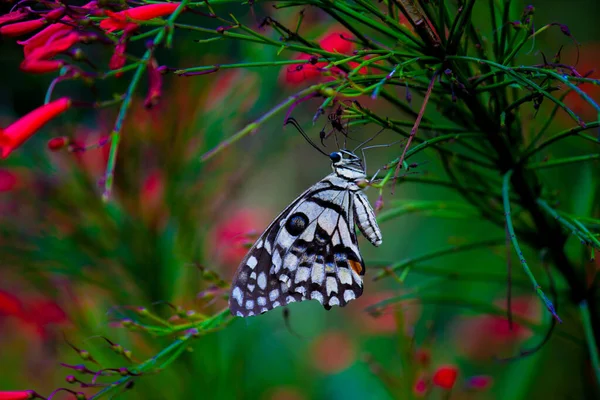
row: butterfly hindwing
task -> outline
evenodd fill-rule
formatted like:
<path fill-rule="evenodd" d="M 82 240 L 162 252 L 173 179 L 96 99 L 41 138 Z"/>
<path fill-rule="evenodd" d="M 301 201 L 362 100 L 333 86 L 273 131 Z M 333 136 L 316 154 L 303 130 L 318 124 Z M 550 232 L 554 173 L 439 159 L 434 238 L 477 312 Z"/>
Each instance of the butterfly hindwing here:
<path fill-rule="evenodd" d="M 303 300 L 316 299 L 327 309 L 334 305 L 343 306 L 362 294 L 362 276 L 364 272 L 364 265 L 359 252 L 354 226 L 355 219 L 353 202 L 356 193 L 345 181 L 330 175 L 304 193 L 275 219 L 251 249 L 242 262 L 233 280 L 230 304 L 232 314 L 240 316 L 257 315 L 276 307 Z"/>

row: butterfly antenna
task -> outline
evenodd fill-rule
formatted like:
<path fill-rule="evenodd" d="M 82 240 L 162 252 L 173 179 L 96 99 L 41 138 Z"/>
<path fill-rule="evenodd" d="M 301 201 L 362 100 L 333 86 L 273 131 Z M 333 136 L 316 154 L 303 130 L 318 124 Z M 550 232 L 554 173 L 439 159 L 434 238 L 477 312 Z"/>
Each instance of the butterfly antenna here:
<path fill-rule="evenodd" d="M 361 143 L 352 151 L 354 153 L 363 146 L 367 144 L 376 138 L 379 134 L 383 132 L 386 128 L 382 128 L 374 135 L 372 137 Z"/>
<path fill-rule="evenodd" d="M 326 156 L 328 157 L 330 156 L 321 149 L 312 141 L 294 118 L 291 117 L 286 120 L 284 125 L 292 124 L 303 136 L 312 147 L 313 147 L 321 153 Z"/>

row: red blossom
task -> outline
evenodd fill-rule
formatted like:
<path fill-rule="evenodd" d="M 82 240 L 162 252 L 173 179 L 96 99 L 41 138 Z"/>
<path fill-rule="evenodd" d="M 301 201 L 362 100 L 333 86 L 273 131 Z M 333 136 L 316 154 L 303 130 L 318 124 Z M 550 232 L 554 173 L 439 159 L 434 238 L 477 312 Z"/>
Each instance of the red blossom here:
<path fill-rule="evenodd" d="M 348 40 L 351 36 L 344 31 L 340 31 L 334 30 L 324 35 L 319 41 L 321 48 L 329 52 L 335 52 L 343 54 L 350 54 L 354 49 L 354 43 Z"/>
<path fill-rule="evenodd" d="M 426 377 L 424 376 L 420 376 L 415 382 L 413 386 L 413 392 L 416 397 L 424 397 L 427 393 L 429 389 L 429 383 Z"/>
<path fill-rule="evenodd" d="M 438 368 L 435 372 L 433 376 L 433 381 L 434 385 L 442 388 L 448 390 L 452 389 L 456 381 L 458 373 L 458 369 L 452 365 L 446 365 Z"/>
<path fill-rule="evenodd" d="M 27 391 L 0 391 L 0 400 L 25 400 L 34 399 L 36 396 L 35 392 L 30 390 L 25 390 Z"/>
<path fill-rule="evenodd" d="M 17 186 L 19 182 L 18 178 L 16 174 L 8 170 L 4 169 L 0 169 L 0 193 L 5 192 L 11 191 Z M 0 291 L 0 315 L 5 306 L 10 303 L 9 299 L 5 293 Z"/>
<path fill-rule="evenodd" d="M 66 34 L 75 29 L 72 25 L 74 23 L 73 19 L 68 16 L 65 16 L 56 22 L 50 25 L 25 41 L 17 41 L 17 43 L 24 46 L 24 53 L 26 57 L 34 50 L 45 45 L 50 40 L 56 40 Z M 90 10 L 97 9 L 97 1 L 91 1 L 80 8 Z M 46 15 L 46 19 L 57 16 L 54 14 L 50 15 L 50 13 Z"/>
<path fill-rule="evenodd" d="M 10 293 L 4 291 L 0 291 L 0 315 L 21 317 L 23 314 L 23 307 L 21 301 L 17 297 Z M 16 177 L 11 173 L 5 170 L 0 170 L 0 192 L 4 191 L 2 187 L 3 183 L 3 175 L 9 173 L 12 185 L 9 190 L 16 184 Z"/>
<path fill-rule="evenodd" d="M 156 18 L 172 14 L 178 7 L 180 3 L 162 3 L 160 4 L 151 4 L 132 8 L 115 13 L 111 12 L 107 12 L 108 18 L 100 22 L 100 28 L 101 28 L 108 32 L 112 32 L 116 30 L 131 30 L 138 25 L 131 22 L 131 20 L 140 21 L 150 20 Z"/>
<path fill-rule="evenodd" d="M 65 16 L 65 9 L 64 7 L 60 7 L 58 8 L 50 11 L 44 15 L 44 16 L 47 21 L 54 22 L 60 19 Z"/>
<path fill-rule="evenodd" d="M 109 68 L 112 70 L 116 70 L 124 67 L 126 63 L 125 50 L 126 52 L 126 39 L 124 35 L 119 42 L 115 47 L 115 51 L 113 53 L 109 62 Z M 116 76 L 118 77 L 121 75 L 119 74 Z"/>
<path fill-rule="evenodd" d="M 69 98 L 63 97 L 40 107 L 32 111 L 15 122 L 0 132 L 0 157 L 5 158 L 47 123 L 70 108 L 72 102 Z"/>
<path fill-rule="evenodd" d="M 34 50 L 44 46 L 50 39 L 55 40 L 67 34 L 75 28 L 72 26 L 59 22 L 51 25 L 42 30 L 30 38 L 24 41 L 17 41 L 17 43 L 23 46 L 24 54 L 27 58 Z M 71 21 L 70 17 L 65 17 L 60 21 Z"/>
<path fill-rule="evenodd" d="M 324 68 L 329 64 L 326 62 L 318 62 L 314 63 L 313 62 L 291 65 L 285 69 L 284 81 L 289 84 L 294 85 L 319 77 L 323 76 Z M 349 33 L 338 30 L 333 30 L 323 36 L 319 41 L 321 48 L 326 51 L 344 54 L 351 54 L 354 49 L 354 43 L 350 40 L 351 36 Z M 312 56 L 308 54 L 299 54 L 296 58 L 300 60 L 310 60 L 317 56 Z M 345 73 L 339 68 L 333 67 L 328 70 L 331 74 L 341 74 Z M 361 65 L 356 62 L 349 62 L 348 65 L 353 69 Z M 366 74 L 368 71 L 366 67 L 362 67 L 358 72 L 360 74 Z"/>
<path fill-rule="evenodd" d="M 62 137 L 56 137 L 49 140 L 47 144 L 49 150 L 53 151 L 57 151 L 65 147 L 70 143 L 70 139 L 69 138 L 65 136 L 60 136 Z"/>
<path fill-rule="evenodd" d="M 156 59 L 152 58 L 148 64 L 148 74 L 149 84 L 148 93 L 144 102 L 144 106 L 147 108 L 151 108 L 155 106 L 158 102 L 162 94 L 162 85 L 163 81 L 162 76 L 162 72 L 158 66 Z"/>
<path fill-rule="evenodd" d="M 58 60 L 46 60 L 26 59 L 21 63 L 20 68 L 22 71 L 34 74 L 40 74 L 57 71 L 65 65 L 64 61 Z"/>
<path fill-rule="evenodd" d="M 285 78 L 286 83 L 293 84 L 297 84 L 310 79 L 321 76 L 321 69 L 327 64 L 323 62 L 314 64 L 310 63 L 305 63 L 292 65 L 287 67 L 286 71 Z M 313 57 L 305 53 L 300 55 L 295 58 L 301 60 L 309 60 Z"/>
<path fill-rule="evenodd" d="M 25 18 L 28 14 L 28 12 L 23 9 L 19 9 L 17 10 L 4 15 L 0 16 L 0 25 L 7 23 L 18 21 Z"/>
<path fill-rule="evenodd" d="M 44 26 L 48 22 L 43 18 L 33 20 L 14 23 L 0 27 L 0 35 L 3 36 L 13 37 L 27 34 Z"/>
<path fill-rule="evenodd" d="M 46 60 L 51 58 L 67 50 L 76 43 L 78 42 L 80 37 L 78 33 L 72 32 L 58 39 L 51 41 L 44 46 L 37 48 L 30 52 L 26 58 L 25 63 L 28 59 L 41 60 Z"/>
<path fill-rule="evenodd" d="M 26 314 L 24 320 L 33 324 L 43 330 L 49 325 L 54 324 L 63 324 L 68 322 L 67 316 L 64 310 L 54 301 L 45 298 L 41 298 L 30 301 L 29 302 L 26 309 Z"/>

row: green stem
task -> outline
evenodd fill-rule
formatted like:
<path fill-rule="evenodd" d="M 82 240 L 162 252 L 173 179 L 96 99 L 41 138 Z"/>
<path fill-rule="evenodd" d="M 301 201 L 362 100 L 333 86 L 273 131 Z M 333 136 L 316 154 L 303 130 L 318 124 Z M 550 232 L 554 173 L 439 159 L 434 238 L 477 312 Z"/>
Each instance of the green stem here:
<path fill-rule="evenodd" d="M 213 157 L 217 154 L 238 141 L 247 135 L 254 132 L 266 121 L 285 108 L 292 105 L 296 101 L 304 97 L 320 91 L 324 86 L 322 84 L 318 84 L 309 87 L 295 94 L 273 108 L 256 120 L 237 132 L 230 138 L 220 143 L 214 148 L 205 153 L 201 158 L 202 161 L 206 161 Z"/>
<path fill-rule="evenodd" d="M 595 153 L 593 154 L 564 158 L 554 160 L 532 163 L 525 165 L 525 168 L 530 169 L 538 169 L 549 168 L 569 164 L 590 161 L 596 160 L 600 159 L 600 153 Z"/>
<path fill-rule="evenodd" d="M 125 119 L 132 102 L 132 99 L 141 78 L 147 68 L 147 64 L 153 54 L 152 49 L 148 49 L 145 53 L 138 65 L 135 73 L 126 92 L 125 97 L 119 111 L 111 136 L 111 144 L 104 179 L 104 188 L 102 196 L 103 201 L 107 202 L 111 196 L 114 177 L 114 173 L 117 157 L 119 144 L 121 137 L 121 133 Z M 172 24 L 175 20 L 186 7 L 188 0 L 183 0 L 171 15 L 167 21 L 167 25 Z M 153 41 L 153 46 L 156 47 L 162 42 L 166 34 L 165 29 L 162 29 L 155 37 Z"/>
<path fill-rule="evenodd" d="M 590 313 L 587 302 L 585 300 L 580 303 L 579 307 L 580 311 L 586 339 L 593 370 L 598 384 L 600 385 L 600 359 L 598 353 L 598 347 L 596 342 L 592 325 Z"/>
<path fill-rule="evenodd" d="M 510 239 L 522 265 L 525 272 L 533 286 L 534 290 L 557 321 L 563 323 L 556 313 L 554 306 L 544 293 L 534 276 L 529 267 L 522 252 L 515 233 L 512 221 L 509 195 L 510 179 L 514 171 L 510 170 L 504 175 L 502 191 L 503 197 L 503 202 L 505 213 L 506 223 Z"/>

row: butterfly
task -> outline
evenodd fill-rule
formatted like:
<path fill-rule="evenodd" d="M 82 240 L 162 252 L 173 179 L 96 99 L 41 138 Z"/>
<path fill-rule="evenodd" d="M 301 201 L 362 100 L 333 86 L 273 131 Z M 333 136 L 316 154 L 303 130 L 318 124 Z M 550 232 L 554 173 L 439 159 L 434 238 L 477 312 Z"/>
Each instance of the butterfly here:
<path fill-rule="evenodd" d="M 373 209 L 358 183 L 366 179 L 366 172 L 362 160 L 351 151 L 341 150 L 329 154 L 333 172 L 304 192 L 283 211 L 268 227 L 251 248 L 242 261 L 232 281 L 229 304 L 232 315 L 243 317 L 258 315 L 280 306 L 311 299 L 319 301 L 327 311 L 333 306 L 344 306 L 361 295 L 363 291 L 364 262 L 359 251 L 355 225 L 374 246 L 382 245 L 382 237 Z M 308 141 L 322 153 L 326 154 L 309 140 L 303 132 Z"/>

